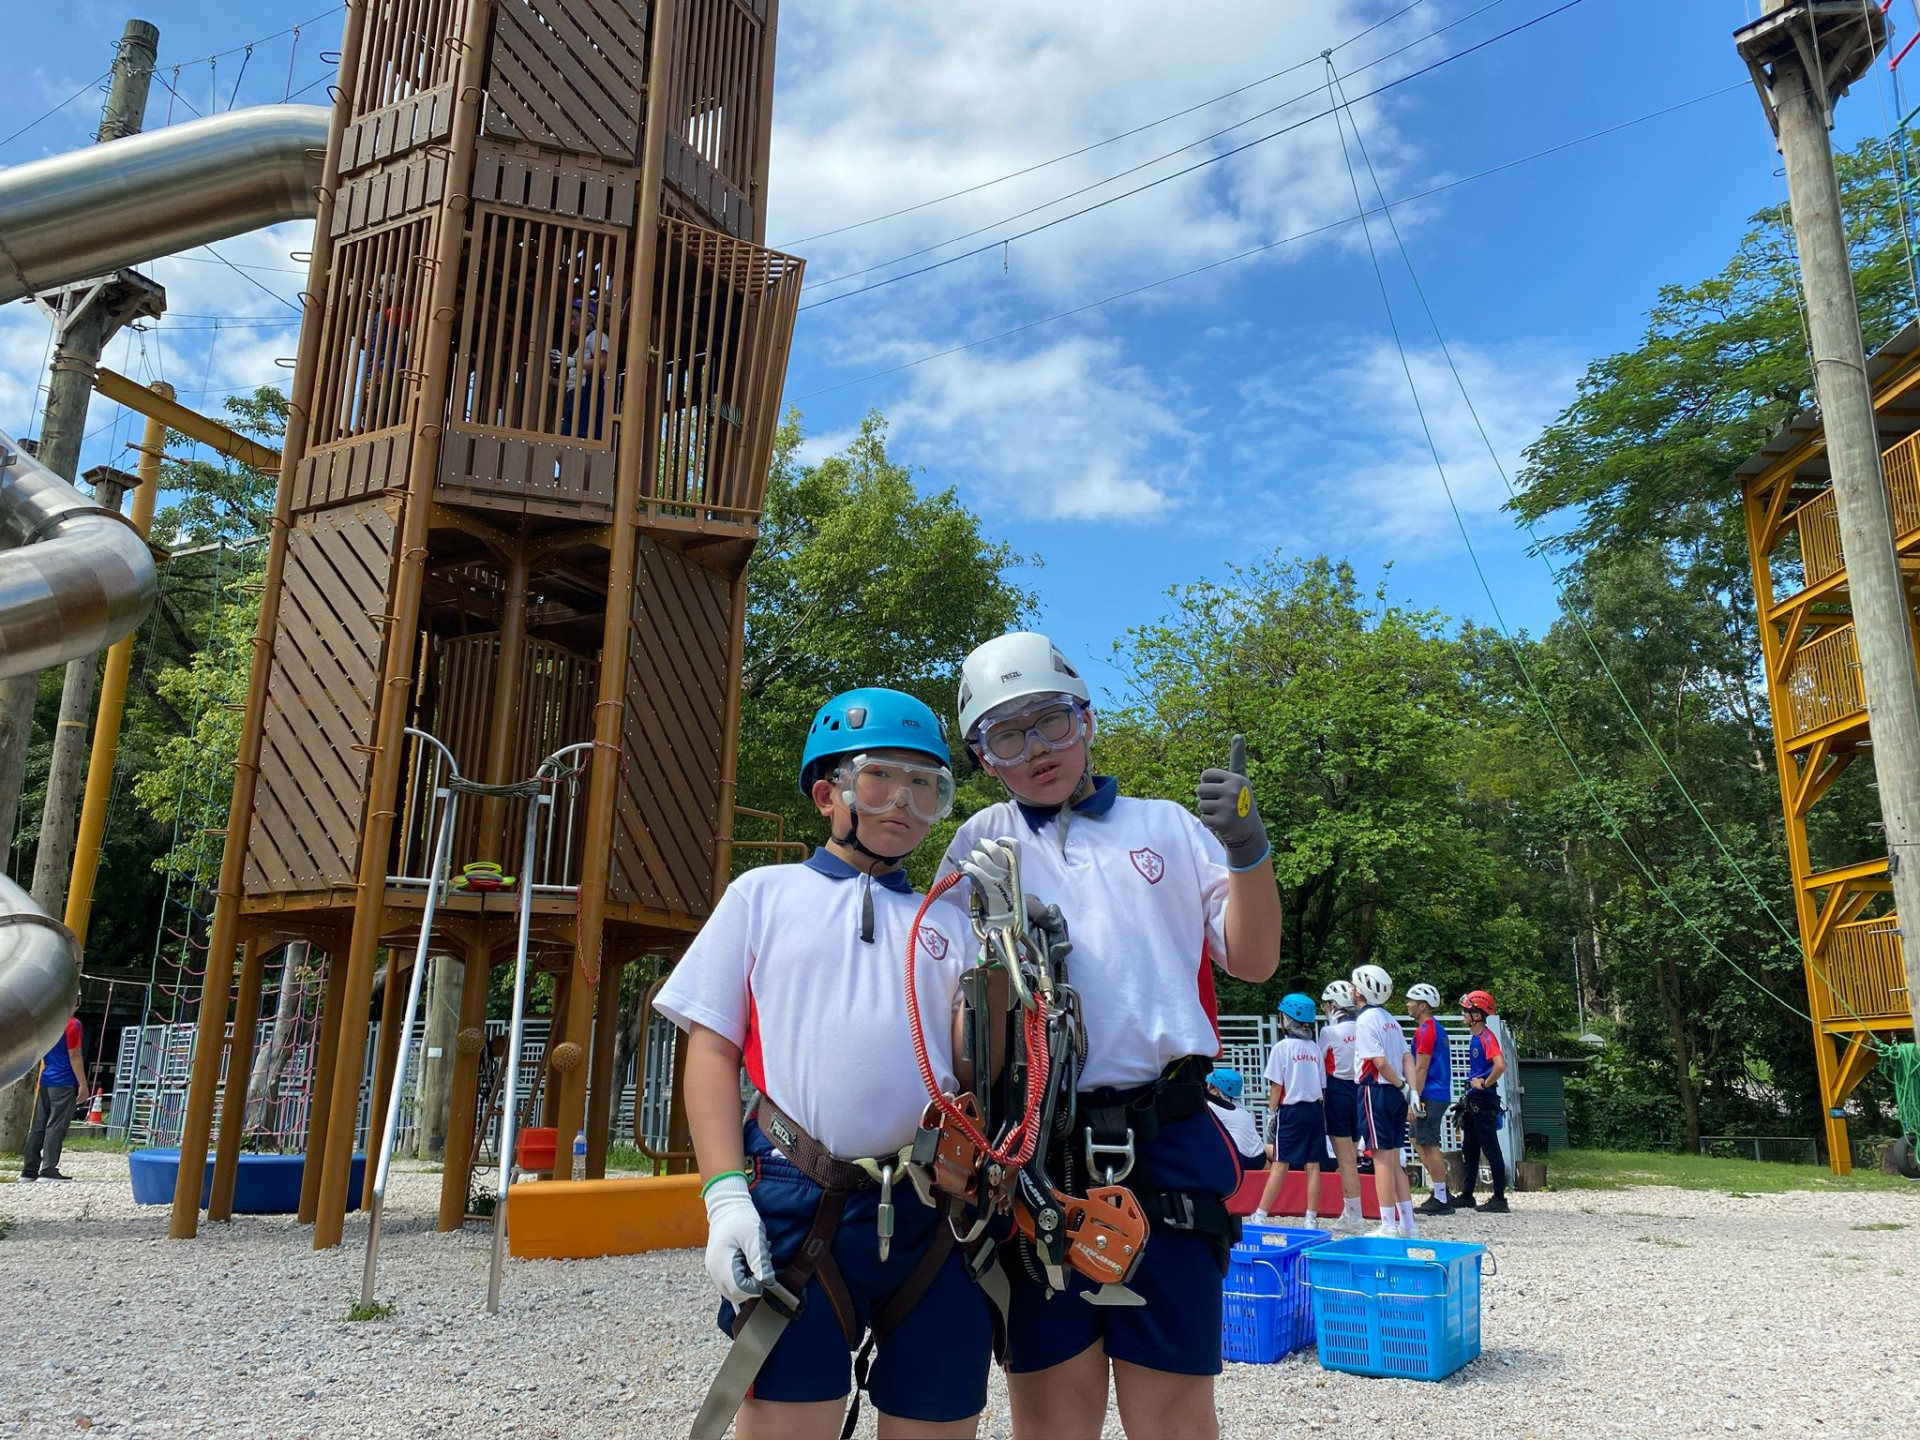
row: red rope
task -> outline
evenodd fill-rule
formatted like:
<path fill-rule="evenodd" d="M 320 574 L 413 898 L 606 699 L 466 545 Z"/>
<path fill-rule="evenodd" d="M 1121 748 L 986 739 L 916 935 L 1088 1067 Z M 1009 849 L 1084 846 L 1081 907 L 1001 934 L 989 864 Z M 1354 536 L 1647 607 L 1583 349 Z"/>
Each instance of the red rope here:
<path fill-rule="evenodd" d="M 916 956 L 921 924 L 933 903 L 965 878 L 956 871 L 937 882 L 926 896 L 911 926 L 906 952 L 906 997 L 911 1035 L 921 1076 L 934 1106 L 993 1161 L 1016 1170 L 1030 1162 L 1039 1142 L 1039 1111 L 1050 1073 L 1045 1003 L 1038 995 L 1025 1017 L 1025 1035 L 1029 1058 L 1029 1079 L 1024 1116 L 1001 1147 L 996 1147 L 939 1084 L 932 1068 L 918 1004 L 916 977 Z M 977 1063 L 986 1064 L 986 1057 L 977 1057 Z"/>

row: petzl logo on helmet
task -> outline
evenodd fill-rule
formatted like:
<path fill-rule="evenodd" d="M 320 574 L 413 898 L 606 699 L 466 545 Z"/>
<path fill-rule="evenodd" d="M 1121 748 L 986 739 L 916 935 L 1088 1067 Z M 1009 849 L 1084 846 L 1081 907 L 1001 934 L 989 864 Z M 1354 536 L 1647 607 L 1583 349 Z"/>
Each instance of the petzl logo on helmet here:
<path fill-rule="evenodd" d="M 946 958 L 949 948 L 949 941 L 941 932 L 934 928 L 923 924 L 920 929 L 920 943 L 930 957 L 940 962 Z"/>
<path fill-rule="evenodd" d="M 1165 874 L 1165 864 L 1163 858 L 1156 852 L 1150 848 L 1143 847 L 1129 852 L 1130 859 L 1136 870 L 1151 884 L 1158 884 Z"/>

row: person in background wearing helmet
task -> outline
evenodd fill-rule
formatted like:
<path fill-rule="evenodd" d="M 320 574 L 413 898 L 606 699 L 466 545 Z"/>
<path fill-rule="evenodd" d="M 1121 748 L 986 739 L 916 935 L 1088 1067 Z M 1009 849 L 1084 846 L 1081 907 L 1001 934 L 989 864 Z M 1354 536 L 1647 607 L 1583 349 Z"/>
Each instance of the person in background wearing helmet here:
<path fill-rule="evenodd" d="M 1494 1000 L 1486 990 L 1472 990 L 1461 997 L 1460 1005 L 1470 1030 L 1468 1080 L 1461 1107 L 1464 1189 L 1456 1199 L 1458 1207 L 1489 1213 L 1508 1213 L 1505 1160 L 1499 1137 L 1501 1106 L 1498 1085 L 1508 1066 L 1501 1045 L 1486 1023 L 1488 1016 L 1496 1012 Z M 1488 1200 L 1476 1206 L 1474 1195 L 1481 1157 L 1484 1152 L 1492 1181 L 1492 1193 Z"/>
<path fill-rule="evenodd" d="M 1434 1017 L 1441 998 L 1435 985 L 1423 983 L 1412 986 L 1407 993 L 1409 1017 L 1417 1023 L 1411 1058 L 1411 1109 L 1414 1117 L 1413 1141 L 1431 1185 L 1431 1194 L 1416 1210 L 1416 1215 L 1437 1215 L 1450 1213 L 1444 1154 L 1441 1146 L 1443 1118 L 1452 1101 L 1450 1036 Z"/>
<path fill-rule="evenodd" d="M 1377 1237 L 1412 1237 L 1416 1230 L 1410 1187 L 1401 1153 L 1407 1138 L 1408 1101 L 1405 1090 L 1409 1046 L 1397 1019 L 1384 1008 L 1393 991 L 1392 977 L 1380 966 L 1368 964 L 1355 969 L 1350 980 L 1354 992 L 1364 1005 L 1355 1021 L 1355 1059 L 1363 1135 L 1360 1147 L 1373 1156 L 1375 1187 L 1381 1222 L 1372 1234 Z"/>
<path fill-rule="evenodd" d="M 1235 1145 L 1243 1163 L 1250 1168 L 1260 1166 L 1267 1158 L 1267 1148 L 1261 1139 L 1259 1124 L 1241 1103 L 1244 1091 L 1243 1077 L 1237 1069 L 1223 1066 L 1214 1070 L 1207 1078 L 1207 1102 Z"/>
<path fill-rule="evenodd" d="M 1317 1210 L 1321 1164 L 1326 1153 L 1327 1135 L 1323 1105 L 1324 1075 L 1322 1056 L 1314 1036 L 1316 1008 L 1310 996 L 1295 992 L 1284 997 L 1279 1008 L 1285 1036 L 1271 1053 L 1265 1073 L 1270 1086 L 1269 1105 L 1274 1118 L 1274 1155 L 1260 1203 L 1252 1217 L 1256 1224 L 1265 1222 L 1277 1206 L 1290 1166 L 1303 1166 L 1306 1175 L 1305 1228 L 1318 1229 Z"/>
<path fill-rule="evenodd" d="M 911 1307 L 882 1333 L 877 1327 L 870 1390 L 884 1433 L 971 1436 L 985 1402 L 993 1329 L 991 1303 L 968 1277 L 961 1252 L 952 1248 L 917 1298 L 900 1299 L 929 1247 L 948 1247 L 949 1227 L 904 1181 L 891 1189 L 892 1243 L 881 1245 L 877 1172 L 910 1150 L 927 1099 L 910 1036 L 901 964 L 920 898 L 900 867 L 935 822 L 951 811 L 954 786 L 944 728 L 926 704 L 897 691 L 864 688 L 836 696 L 817 711 L 805 744 L 798 785 L 830 826 L 830 839 L 804 863 L 754 868 L 733 881 L 663 987 L 656 1006 L 687 1034 L 686 1106 L 708 1217 L 707 1269 L 723 1298 L 719 1325 L 731 1334 L 736 1313 L 775 1278 L 806 1301 L 772 1346 L 738 1415 L 741 1438 L 838 1435 L 860 1335 L 844 1332 L 841 1312 L 856 1326 L 871 1325 L 891 1302 Z M 959 975 L 970 959 L 964 931 L 938 920 L 921 928 L 916 995 L 923 1016 L 955 1016 L 955 1026 L 927 1026 L 928 1055 L 944 1087 L 956 1086 Z M 828 1185 L 854 1186 L 816 1271 L 796 1265 L 805 1249 Z M 743 1127 L 739 1078 L 742 1065 L 761 1098 Z"/>
<path fill-rule="evenodd" d="M 1354 1067 L 1354 1047 L 1356 1002 L 1350 982 L 1338 979 L 1326 985 L 1321 998 L 1329 1017 L 1319 1036 L 1325 1071 L 1325 1111 L 1328 1134 L 1341 1177 L 1343 1207 L 1333 1225 L 1359 1227 L 1364 1221 L 1360 1191 L 1357 1144 L 1360 1134 L 1359 1099 Z"/>
<path fill-rule="evenodd" d="M 1202 773 L 1198 817 L 1172 802 L 1121 796 L 1114 779 L 1096 774 L 1088 755 L 1096 724 L 1085 679 L 1047 637 L 1023 631 L 989 640 L 965 659 L 958 707 L 964 741 L 1010 796 L 968 819 L 948 849 L 942 871 L 980 863 L 976 841 L 1017 837 L 1026 888 L 1060 907 L 1072 929 L 1072 981 L 1079 993 L 1088 1040 L 1076 1128 L 1054 1153 L 1071 1144 L 1082 1173 L 1133 1189 L 1153 1228 L 1130 1287 L 1145 1304 L 1095 1307 L 1079 1299 L 1088 1282 L 1075 1275 L 1072 1294 L 1052 1298 L 1017 1265 L 1009 1267 L 1012 1292 L 1006 1361 L 1015 1436 L 1063 1440 L 1101 1435 L 1110 1389 L 1118 1395 L 1123 1425 L 1132 1437 L 1214 1437 L 1213 1377 L 1221 1372 L 1222 1277 L 1238 1225 L 1225 1206 L 1245 1173 L 1232 1143 L 1206 1104 L 1205 1080 L 1219 1051 L 1212 969 L 1259 983 L 1278 966 L 1282 915 L 1268 840 L 1243 768 L 1231 765 Z"/>

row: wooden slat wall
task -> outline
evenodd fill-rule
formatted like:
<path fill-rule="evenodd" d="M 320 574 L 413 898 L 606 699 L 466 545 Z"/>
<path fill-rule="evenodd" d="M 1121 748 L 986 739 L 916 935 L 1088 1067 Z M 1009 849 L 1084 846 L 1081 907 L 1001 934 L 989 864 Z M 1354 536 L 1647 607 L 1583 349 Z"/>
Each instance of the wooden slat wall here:
<path fill-rule="evenodd" d="M 343 176 L 417 147 L 443 142 L 449 137 L 454 105 L 452 82 L 457 58 L 455 46 L 466 4 L 486 4 L 490 0 L 372 0 L 359 69 L 348 97 L 352 117 L 343 137 L 341 168 Z"/>
<path fill-rule="evenodd" d="M 609 893 L 617 903 L 636 901 L 682 915 L 703 916 L 708 912 L 718 805 L 730 614 L 730 589 L 724 578 L 644 535 L 640 539 L 627 665 L 622 772 Z"/>
<path fill-rule="evenodd" d="M 531 0 L 494 0 L 494 24 L 485 126 L 487 133 L 577 152 L 596 152 L 629 167 L 636 164 L 643 106 L 647 7 L 638 0 L 570 0 L 562 5 Z"/>
<path fill-rule="evenodd" d="M 663 219 L 655 301 L 656 328 L 646 423 L 659 437 L 658 463 L 642 479 L 648 519 L 750 527 L 761 511 L 803 268 L 799 259 L 675 219 Z"/>
<path fill-rule="evenodd" d="M 397 523 L 384 502 L 362 502 L 302 517 L 289 532 L 279 630 L 274 639 L 255 814 L 249 841 L 245 888 L 249 894 L 308 890 L 352 883 L 355 875 L 358 824 L 366 767 L 364 745 L 368 744 L 383 655 L 383 628 L 376 618 L 385 614 Z"/>
<path fill-rule="evenodd" d="M 577 217 L 619 227 L 630 227 L 635 220 L 636 173 L 626 166 L 603 167 L 595 156 L 570 156 L 528 144 L 506 145 L 483 140 L 477 146 L 473 187 L 474 200 Z"/>
<path fill-rule="evenodd" d="M 435 216 L 425 214 L 344 240 L 336 247 L 330 269 L 309 431 L 309 446 L 318 447 L 406 425 L 410 421 L 411 367 L 418 365 L 417 349 L 427 272 L 421 261 L 432 253 Z"/>
<path fill-rule="evenodd" d="M 751 195 L 758 159 L 761 130 L 759 115 L 765 22 L 764 4 L 747 4 L 740 0 L 686 0 L 676 8 L 670 59 L 668 108 L 675 127 L 664 141 L 664 177 L 691 200 L 710 223 L 737 237 L 753 234 L 753 210 L 758 198 Z"/>

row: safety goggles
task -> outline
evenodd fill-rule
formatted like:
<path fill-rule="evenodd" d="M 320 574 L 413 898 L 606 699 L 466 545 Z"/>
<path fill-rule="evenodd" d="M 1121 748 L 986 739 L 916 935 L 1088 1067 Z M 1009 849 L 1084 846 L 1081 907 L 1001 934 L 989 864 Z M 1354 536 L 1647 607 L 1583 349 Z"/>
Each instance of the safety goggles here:
<path fill-rule="evenodd" d="M 978 744 L 986 762 L 997 767 L 1009 767 L 1021 763 L 1038 750 L 1058 752 L 1070 748 L 1087 733 L 1086 710 L 1068 701 L 1033 712 L 982 726 Z"/>
<path fill-rule="evenodd" d="M 952 813 L 956 787 L 951 771 L 944 767 L 928 766 L 858 754 L 843 762 L 837 772 L 843 799 L 857 814 L 880 815 L 904 807 L 920 821 L 930 824 Z"/>

